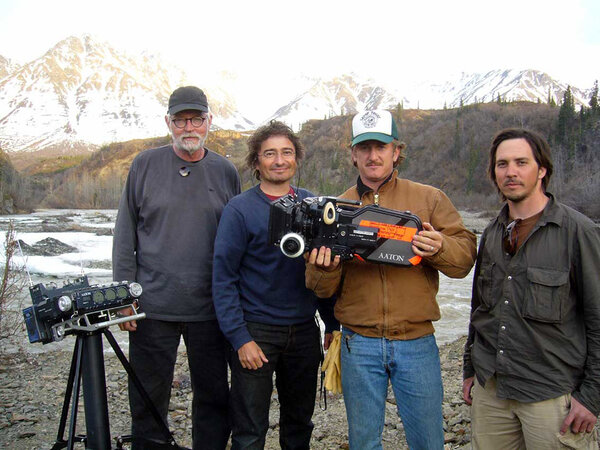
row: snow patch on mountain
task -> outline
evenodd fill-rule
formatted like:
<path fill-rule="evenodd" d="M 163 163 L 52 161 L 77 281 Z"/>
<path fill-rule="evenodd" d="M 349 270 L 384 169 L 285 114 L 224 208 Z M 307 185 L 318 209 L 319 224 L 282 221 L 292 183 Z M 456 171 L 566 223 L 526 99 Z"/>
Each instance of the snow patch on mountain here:
<path fill-rule="evenodd" d="M 436 109 L 497 100 L 547 102 L 550 97 L 559 105 L 568 86 L 537 70 L 500 69 L 481 73 L 461 73 L 438 80 L 399 81 L 391 85 L 353 74 L 342 75 L 328 79 L 312 78 L 301 75 L 276 83 L 267 90 L 256 89 L 250 79 L 242 80 L 238 74 L 223 71 L 216 74 L 198 74 L 192 82 L 184 71 L 160 56 L 143 53 L 132 57 L 88 35 L 83 35 L 62 40 L 40 58 L 21 66 L 0 55 L 0 149 L 11 152 L 51 149 L 55 152 L 70 153 L 84 149 L 93 150 L 106 143 L 166 135 L 168 131 L 164 122 L 169 94 L 178 86 L 193 84 L 201 87 L 206 91 L 214 116 L 212 128 L 246 131 L 274 119 L 284 121 L 295 129 L 308 120 L 351 114 L 363 109 L 404 107 L 409 108 Z M 571 85 L 571 91 L 576 105 L 587 105 L 589 93 Z M 242 112 L 236 99 L 244 100 Z"/>
<path fill-rule="evenodd" d="M 184 70 L 162 63 L 160 57 L 144 54 L 133 57 L 120 52 L 88 35 L 70 37 L 60 42 L 41 57 L 13 71 L 0 81 L 0 147 L 7 151 L 39 150 L 51 146 L 63 146 L 67 154 L 73 143 L 86 142 L 95 146 L 111 142 L 164 135 L 168 132 L 164 121 L 169 95 L 176 87 L 187 84 Z M 214 124 L 217 128 L 244 129 L 251 127 L 252 123 L 239 114 L 233 100 L 223 92 L 215 89 L 207 93 L 216 117 Z"/>

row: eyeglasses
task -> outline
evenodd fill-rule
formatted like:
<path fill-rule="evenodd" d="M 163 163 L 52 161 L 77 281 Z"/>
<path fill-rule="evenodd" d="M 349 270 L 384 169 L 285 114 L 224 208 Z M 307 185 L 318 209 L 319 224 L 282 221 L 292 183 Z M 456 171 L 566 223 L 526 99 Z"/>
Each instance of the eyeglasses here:
<path fill-rule="evenodd" d="M 504 239 L 504 250 L 512 256 L 516 253 L 518 240 L 518 226 L 522 219 L 516 219 L 509 223 L 506 227 L 506 231 Z"/>
<path fill-rule="evenodd" d="M 171 118 L 171 121 L 177 128 L 182 129 L 186 127 L 188 120 L 192 125 L 193 127 L 198 128 L 202 126 L 207 119 L 207 117 L 197 116 L 190 118 Z"/>
<path fill-rule="evenodd" d="M 285 159 L 293 159 L 295 156 L 296 152 L 292 149 L 285 149 L 280 153 L 276 152 L 278 151 L 272 150 L 267 150 L 257 156 L 261 156 L 266 159 L 273 159 L 279 154 Z"/>

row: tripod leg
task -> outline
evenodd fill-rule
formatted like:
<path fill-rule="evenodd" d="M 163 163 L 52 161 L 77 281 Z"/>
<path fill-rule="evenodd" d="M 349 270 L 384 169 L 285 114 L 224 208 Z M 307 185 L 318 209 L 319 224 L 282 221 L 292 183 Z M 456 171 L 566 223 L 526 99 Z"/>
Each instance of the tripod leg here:
<path fill-rule="evenodd" d="M 97 331 L 85 336 L 83 348 L 83 364 L 84 370 L 82 374 L 87 436 L 86 448 L 91 448 L 101 450 L 108 450 L 111 448 L 107 398 L 102 340 L 102 336 Z"/>
<path fill-rule="evenodd" d="M 174 438 L 167 425 L 156 408 L 130 364 L 112 334 L 108 329 L 104 329 L 103 333 L 115 352 L 122 365 L 128 374 L 142 398 L 146 406 L 151 413 L 159 427 L 160 427 L 168 442 L 176 448 L 180 448 L 176 443 Z"/>
<path fill-rule="evenodd" d="M 83 341 L 79 335 L 78 338 L 79 343 L 77 347 L 77 352 L 74 376 L 73 393 L 69 429 L 67 450 L 73 450 L 75 439 L 75 434 L 77 414 L 78 404 L 80 389 L 81 372 L 83 349 Z"/>
<path fill-rule="evenodd" d="M 64 438 L 64 434 L 66 426 L 67 417 L 69 412 L 69 405 L 73 391 L 75 377 L 79 378 L 80 370 L 82 349 L 80 336 L 77 336 L 74 348 L 65 394 L 59 426 L 56 441 L 52 449 L 53 450 L 61 449 L 68 445 Z M 69 440 L 71 448 L 74 434 L 74 422 L 76 419 L 76 413 L 71 415 L 69 431 Z M 73 405 L 73 411 L 76 411 L 77 404 L 76 401 Z M 77 384 L 77 392 L 74 398 L 78 398 L 79 390 Z"/>

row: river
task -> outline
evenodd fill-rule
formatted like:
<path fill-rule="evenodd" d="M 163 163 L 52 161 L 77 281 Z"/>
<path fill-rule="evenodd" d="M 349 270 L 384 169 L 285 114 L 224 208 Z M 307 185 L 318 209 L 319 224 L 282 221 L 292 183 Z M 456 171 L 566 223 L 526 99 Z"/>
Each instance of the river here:
<path fill-rule="evenodd" d="M 112 238 L 111 233 L 116 216 L 116 210 L 39 210 L 32 214 L 0 216 L 0 240 L 4 243 L 5 235 L 10 220 L 13 223 L 19 239 L 30 245 L 50 237 L 74 247 L 76 251 L 55 256 L 16 256 L 15 261 L 20 265 L 27 268 L 30 283 L 55 283 L 59 285 L 84 273 L 89 277 L 90 283 L 105 283 L 111 281 L 111 254 Z M 441 320 L 435 323 L 437 342 L 441 344 L 449 342 L 467 333 L 472 277 L 472 272 L 463 279 L 452 279 L 440 274 L 440 286 L 437 298 L 441 311 Z M 485 226 L 487 219 L 481 219 L 474 213 L 460 212 L 467 227 L 479 234 Z M 118 341 L 127 347 L 126 334 L 118 332 Z M 29 306 L 28 290 L 24 288 L 23 297 L 24 306 Z M 43 347 L 50 349 L 57 347 L 53 343 Z M 0 261 L 5 256 L 1 254 Z M 28 341 L 24 335 L 23 340 Z"/>

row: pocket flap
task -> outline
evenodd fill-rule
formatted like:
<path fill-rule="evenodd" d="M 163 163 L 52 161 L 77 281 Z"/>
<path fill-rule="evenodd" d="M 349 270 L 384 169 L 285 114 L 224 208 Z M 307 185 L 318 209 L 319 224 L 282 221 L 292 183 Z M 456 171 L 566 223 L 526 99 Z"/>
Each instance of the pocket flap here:
<path fill-rule="evenodd" d="M 528 280 L 534 283 L 541 284 L 547 286 L 560 286 L 566 284 L 568 280 L 569 272 L 550 269 L 546 269 L 531 267 L 527 268 L 527 274 Z"/>

